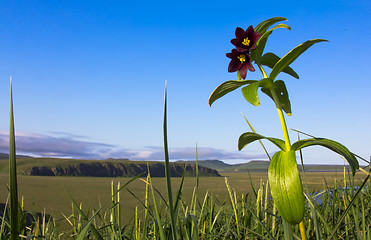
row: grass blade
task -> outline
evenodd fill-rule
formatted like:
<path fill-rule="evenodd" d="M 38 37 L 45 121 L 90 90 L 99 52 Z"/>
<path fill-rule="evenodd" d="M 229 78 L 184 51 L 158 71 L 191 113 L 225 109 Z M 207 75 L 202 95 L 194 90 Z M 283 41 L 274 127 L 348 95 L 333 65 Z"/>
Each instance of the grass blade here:
<path fill-rule="evenodd" d="M 149 184 L 151 191 L 152 195 L 153 205 L 155 212 L 156 217 L 155 222 L 155 224 L 157 224 L 159 231 L 160 235 L 160 239 L 165 240 L 166 240 L 166 238 L 163 229 L 161 218 L 160 214 L 157 207 L 156 200 L 154 192 L 154 189 L 152 184 L 152 180 L 151 180 L 149 168 L 148 169 L 148 178 Z"/>
<path fill-rule="evenodd" d="M 86 235 L 88 232 L 88 231 L 92 226 L 92 222 L 97 215 L 100 211 L 102 208 L 102 207 L 99 209 L 95 213 L 88 221 L 82 229 L 78 236 L 77 236 L 76 240 L 84 240 Z M 99 239 L 104 239 L 99 235 L 93 234 Z M 93 229 L 95 229 L 94 226 Z"/>
<path fill-rule="evenodd" d="M 172 233 L 173 240 L 177 240 L 176 231 L 176 222 L 174 208 L 172 194 L 171 182 L 170 169 L 168 150 L 167 133 L 167 92 L 166 83 L 165 83 L 164 112 L 163 126 L 164 146 L 165 167 L 165 173 L 167 185 L 168 197 L 168 202 L 171 221 L 171 225 Z"/>
<path fill-rule="evenodd" d="M 368 175 L 363 182 L 361 186 L 360 186 L 350 202 L 340 218 L 339 219 L 337 223 L 335 228 L 334 228 L 332 233 L 328 239 L 331 240 L 334 236 L 337 230 L 340 226 L 342 222 L 342 221 L 345 217 L 356 199 L 358 195 L 361 191 L 367 182 L 370 176 L 371 175 Z"/>
<path fill-rule="evenodd" d="M 19 223 L 18 214 L 18 198 L 17 179 L 16 156 L 15 138 L 14 123 L 13 108 L 12 85 L 12 80 L 10 77 L 10 116 L 9 139 L 9 174 L 10 206 L 10 217 L 11 239 L 19 239 L 19 231 L 18 227 Z"/>
<path fill-rule="evenodd" d="M 88 221 L 84 228 L 82 229 L 79 235 L 81 235 L 82 231 L 86 231 L 88 230 L 84 230 L 86 226 L 88 228 L 89 228 L 97 239 L 103 240 L 103 238 L 99 233 L 96 228 L 92 225 L 91 226 L 91 221 L 93 220 L 96 215 L 95 213 L 94 216 L 88 220 L 87 216 L 86 216 L 80 208 L 80 206 L 76 203 L 68 191 L 67 193 L 68 195 L 73 204 L 79 213 L 80 216 L 86 221 Z M 97 214 L 103 206 L 96 212 Z M 82 222 L 80 221 L 79 221 L 80 223 Z"/>
<path fill-rule="evenodd" d="M 260 139 L 258 140 L 263 149 L 269 160 L 270 162 L 271 160 L 271 158 L 267 150 L 261 140 Z M 256 133 L 256 132 L 252 126 L 243 113 L 241 113 L 245 120 L 249 126 L 252 132 Z"/>

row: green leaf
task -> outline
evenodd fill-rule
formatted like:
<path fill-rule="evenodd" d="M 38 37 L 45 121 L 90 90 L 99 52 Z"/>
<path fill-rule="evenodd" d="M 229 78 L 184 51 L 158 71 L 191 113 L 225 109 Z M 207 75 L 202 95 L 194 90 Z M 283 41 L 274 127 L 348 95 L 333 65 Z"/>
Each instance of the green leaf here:
<path fill-rule="evenodd" d="M 283 17 L 275 17 L 266 20 L 258 24 L 254 29 L 254 31 L 261 32 L 259 33 L 264 34 L 270 26 L 278 22 L 283 21 L 287 21 L 287 19 Z"/>
<path fill-rule="evenodd" d="M 320 39 L 313 39 L 305 42 L 301 44 L 294 48 L 277 62 L 273 68 L 269 76 L 272 80 L 274 80 L 280 72 L 281 72 L 294 61 L 304 52 L 310 47 L 314 44 L 320 42 L 326 41 L 328 40 Z"/>
<path fill-rule="evenodd" d="M 258 46 L 253 50 L 251 52 L 251 59 L 253 62 L 254 60 L 256 64 L 260 64 L 261 62 L 261 57 L 265 48 L 266 43 L 268 39 L 268 36 L 273 32 L 270 32 L 265 38 L 261 39 L 257 42 L 260 42 L 256 44 Z"/>
<path fill-rule="evenodd" d="M 87 216 L 86 216 L 80 208 L 80 207 L 72 197 L 70 193 L 67 191 L 66 191 L 69 197 L 72 202 L 72 203 L 75 207 L 81 216 L 84 221 L 88 221 L 84 228 L 84 229 L 87 228 L 87 229 L 83 231 L 86 232 L 89 228 L 93 234 L 96 238 L 96 239 L 103 240 L 103 238 L 99 233 L 97 229 L 92 225 L 90 224 L 93 219 L 98 212 L 100 211 L 103 206 L 98 210 L 90 220 L 88 220 Z M 84 237 L 84 233 L 80 233 L 81 236 Z M 80 239 L 80 236 L 79 237 Z"/>
<path fill-rule="evenodd" d="M 265 46 L 269 36 L 270 36 L 274 29 L 281 28 L 285 28 L 291 30 L 291 29 L 288 25 L 284 24 L 278 24 L 278 25 L 274 27 L 268 31 L 263 34 L 259 39 L 256 44 L 257 47 L 251 52 L 252 60 L 256 62 L 256 63 L 260 63 L 261 61 L 261 57 L 265 48 Z"/>
<path fill-rule="evenodd" d="M 260 62 L 261 64 L 266 66 L 272 69 L 276 63 L 280 60 L 280 57 L 279 57 L 273 53 L 266 53 L 261 57 Z M 294 77 L 295 78 L 299 79 L 299 77 L 297 73 L 289 66 L 286 66 L 282 71 Z"/>
<path fill-rule="evenodd" d="M 172 192 L 171 182 L 170 167 L 170 163 L 168 151 L 167 130 L 167 85 L 165 82 L 164 103 L 164 108 L 163 129 L 164 150 L 165 164 L 165 174 L 167 186 L 168 194 L 168 201 L 170 218 L 171 222 L 170 227 L 171 225 L 172 240 L 177 240 L 176 223 L 176 218 L 174 208 L 174 204 Z"/>
<path fill-rule="evenodd" d="M 149 177 L 148 177 L 150 189 L 151 189 L 153 204 L 155 214 L 156 218 L 154 219 L 155 221 L 156 226 L 157 224 L 158 231 L 160 234 L 160 238 L 161 240 L 165 240 L 167 239 L 166 237 L 163 229 L 165 228 L 162 223 L 160 213 L 156 203 L 156 198 L 154 192 L 154 188 L 152 182 L 152 180 L 150 176 L 150 172 L 148 165 L 147 163 L 147 165 L 148 173 Z M 165 203 L 167 202 L 165 201 L 164 201 Z"/>
<path fill-rule="evenodd" d="M 354 174 L 355 176 L 355 171 L 359 168 L 359 164 L 357 160 L 353 154 L 343 145 L 335 141 L 329 139 L 321 138 L 311 138 L 309 139 L 302 140 L 295 142 L 293 145 L 292 143 L 291 150 L 296 151 L 309 146 L 319 145 L 327 148 L 343 156 L 348 162 L 352 169 L 353 176 Z"/>
<path fill-rule="evenodd" d="M 283 140 L 275 138 L 265 137 L 259 134 L 252 132 L 245 132 L 247 133 L 243 133 L 239 138 L 238 143 L 238 149 L 239 151 L 249 144 L 257 140 L 264 139 L 265 139 L 271 142 L 279 148 L 284 151 L 286 150 L 285 142 Z"/>
<path fill-rule="evenodd" d="M 292 113 L 291 108 L 291 104 L 289 99 L 288 92 L 286 88 L 285 84 L 282 80 L 278 80 L 274 82 L 274 90 L 275 90 L 279 100 L 281 108 L 285 111 L 288 116 L 291 116 Z M 260 90 L 266 94 L 273 100 L 273 97 L 269 89 L 264 87 Z"/>
<path fill-rule="evenodd" d="M 370 176 L 370 174 L 368 174 L 368 175 L 364 180 L 361 185 L 356 192 L 349 203 L 346 205 L 348 205 L 343 213 L 340 218 L 337 219 L 337 223 L 330 236 L 328 239 L 329 240 L 334 239 L 332 238 L 336 235 L 337 231 L 343 222 L 344 218 L 348 215 L 349 210 L 351 210 L 354 206 L 355 204 L 357 208 L 357 204 L 358 203 L 354 204 L 360 192 L 361 193 L 363 191 L 366 184 Z M 365 210 L 361 211 L 364 212 L 364 211 Z M 361 201 L 363 201 L 362 199 Z"/>
<path fill-rule="evenodd" d="M 300 223 L 302 221 L 304 214 L 304 198 L 300 175 L 297 164 L 296 160 L 296 156 L 294 151 L 291 150 L 287 152 L 282 151 L 275 153 L 270 163 L 268 171 L 268 176 L 272 197 L 277 207 L 278 211 L 284 220 L 293 225 Z"/>
<path fill-rule="evenodd" d="M 19 208 L 18 199 L 17 176 L 16 157 L 15 135 L 14 126 L 13 104 L 12 89 L 12 79 L 10 79 L 10 114 L 9 137 L 9 181 L 10 203 L 10 231 L 11 239 L 19 239 L 19 231 L 18 206 Z"/>
<path fill-rule="evenodd" d="M 212 93 L 209 98 L 209 106 L 211 106 L 213 102 L 230 92 L 244 85 L 252 83 L 257 82 L 256 80 L 229 80 L 219 85 Z"/>
<path fill-rule="evenodd" d="M 255 106 L 259 106 L 260 104 L 260 103 L 257 92 L 258 87 L 263 86 L 270 82 L 271 81 L 267 78 L 266 78 L 256 82 L 252 83 L 242 89 L 242 93 L 246 100 Z"/>
<path fill-rule="evenodd" d="M 94 214 L 88 221 L 83 228 L 77 237 L 76 240 L 84 240 L 86 235 L 87 235 L 89 230 L 93 225 L 91 225 L 94 219 L 98 214 L 102 208 L 102 207 L 98 209 L 99 210 L 94 213 Z M 96 239 L 103 239 L 99 233 L 98 234 L 100 235 L 94 235 L 98 238 Z"/>

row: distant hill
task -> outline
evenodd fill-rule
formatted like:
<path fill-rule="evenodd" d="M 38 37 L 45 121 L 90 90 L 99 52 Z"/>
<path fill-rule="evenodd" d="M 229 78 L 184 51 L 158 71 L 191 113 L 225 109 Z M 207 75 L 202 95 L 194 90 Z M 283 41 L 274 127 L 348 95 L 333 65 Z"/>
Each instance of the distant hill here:
<path fill-rule="evenodd" d="M 245 172 L 249 171 L 250 172 L 267 172 L 269 167 L 269 161 L 255 160 L 250 161 L 246 163 L 240 164 L 227 164 L 222 161 L 218 160 L 201 160 L 197 162 L 200 166 L 204 166 L 213 169 L 217 170 L 219 172 Z M 342 166 L 344 165 L 322 165 L 308 164 L 304 165 L 305 171 L 310 172 L 336 172 L 343 171 L 345 166 L 346 170 L 351 170 L 349 165 Z M 191 164 L 195 164 L 195 161 L 191 160 L 192 161 L 180 161 L 182 162 L 186 162 Z M 298 165 L 299 170 L 302 171 L 301 165 Z"/>
<path fill-rule="evenodd" d="M 0 160 L 8 160 L 9 158 L 9 154 L 4 153 L 0 153 Z M 16 155 L 17 158 L 32 158 L 32 157 L 25 155 Z"/>
<path fill-rule="evenodd" d="M 240 164 L 233 165 L 224 163 L 223 161 L 217 160 L 199 160 L 198 163 L 201 167 L 202 166 L 220 171 L 220 170 L 223 171 L 227 169 L 233 168 L 239 165 Z M 196 164 L 196 161 L 192 160 L 187 161 L 183 160 L 178 161 L 176 162 L 181 162 L 189 164 Z"/>
<path fill-rule="evenodd" d="M 146 176 L 148 171 L 147 167 L 147 163 L 152 177 L 165 177 L 165 171 L 164 162 L 119 160 L 84 160 L 70 159 L 48 158 L 34 158 L 28 157 L 26 158 L 17 158 L 17 168 L 18 174 L 27 175 L 50 176 L 84 176 L 107 177 L 133 177 L 142 174 Z M 170 173 L 172 177 L 181 177 L 185 169 L 185 176 L 196 176 L 196 166 L 193 164 L 189 164 L 185 167 L 185 163 L 178 163 L 170 163 Z M 199 176 L 220 176 L 216 170 L 200 166 L 199 167 Z M 9 167 L 7 161 L 0 161 L 0 173 L 8 173 Z"/>

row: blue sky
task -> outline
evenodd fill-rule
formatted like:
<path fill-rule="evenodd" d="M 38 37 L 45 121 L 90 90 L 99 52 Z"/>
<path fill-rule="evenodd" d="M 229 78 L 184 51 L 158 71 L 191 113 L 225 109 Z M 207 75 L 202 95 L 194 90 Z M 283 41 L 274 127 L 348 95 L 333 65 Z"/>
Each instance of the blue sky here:
<path fill-rule="evenodd" d="M 266 1 L 262 2 L 198 1 L 1 1 L 0 9 L 0 152 L 6 152 L 9 114 L 9 77 L 13 76 L 14 105 L 18 152 L 38 156 L 50 156 L 103 159 L 109 157 L 145 160 L 163 160 L 162 143 L 162 119 L 165 79 L 168 87 L 168 124 L 170 157 L 174 159 L 194 159 L 197 142 L 199 159 L 220 159 L 230 163 L 266 158 L 259 144 L 252 144 L 239 153 L 237 146 L 238 137 L 249 129 L 241 114 L 245 115 L 258 133 L 267 136 L 283 138 L 275 106 L 265 95 L 260 95 L 261 106 L 255 107 L 246 102 L 239 90 L 227 95 L 209 107 L 207 101 L 211 92 L 224 81 L 236 79 L 236 73 L 227 73 L 228 59 L 224 55 L 233 48 L 229 41 L 234 37 L 234 28 L 253 26 L 268 18 L 282 16 L 287 18 L 292 31 L 278 29 L 271 36 L 265 50 L 282 56 L 295 46 L 309 39 L 324 38 L 330 42 L 316 44 L 291 65 L 301 75 L 299 80 L 284 74 L 279 75 L 279 79 L 285 80 L 289 93 L 293 114 L 286 118 L 289 127 L 320 137 L 325 137 L 341 142 L 354 152 L 367 159 L 370 155 L 371 111 L 369 66 L 371 51 L 370 43 L 371 5 L 368 1 Z M 304 149 L 305 163 L 345 163 L 339 156 L 319 147 Z M 260 79 L 262 75 L 258 71 L 248 74 L 247 79 Z M 266 143 L 270 153 L 277 150 Z M 298 137 L 291 132 L 292 142 Z"/>

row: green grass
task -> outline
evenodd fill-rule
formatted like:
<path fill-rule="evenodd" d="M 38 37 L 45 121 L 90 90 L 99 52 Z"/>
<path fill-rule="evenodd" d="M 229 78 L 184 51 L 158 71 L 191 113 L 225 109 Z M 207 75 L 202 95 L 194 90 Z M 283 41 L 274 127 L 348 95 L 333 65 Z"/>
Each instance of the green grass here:
<path fill-rule="evenodd" d="M 156 234 L 156 239 L 160 239 L 155 222 L 154 201 L 149 193 L 146 199 L 147 190 L 145 180 L 136 179 L 126 186 L 131 191 L 121 190 L 118 200 L 116 194 L 112 199 L 111 178 L 69 177 L 51 177 L 19 176 L 19 193 L 24 196 L 25 209 L 39 210 L 43 208 L 50 209 L 54 208 L 54 219 L 61 219 L 55 223 L 61 227 L 49 226 L 48 238 L 55 239 L 68 239 L 83 232 L 85 224 L 96 213 L 94 218 L 90 222 L 104 239 L 109 235 L 116 236 L 111 239 L 118 239 L 123 236 L 133 239 L 151 239 Z M 200 178 L 197 196 L 198 201 L 194 204 L 194 188 L 196 184 L 196 177 L 185 178 L 183 193 L 180 200 L 179 213 L 176 218 L 178 233 L 185 239 L 236 239 L 237 236 L 264 239 L 279 239 L 283 234 L 284 228 L 266 187 L 266 174 L 253 173 L 250 177 L 246 174 L 238 173 L 227 174 L 229 188 L 225 185 L 225 178 Z M 309 198 L 306 202 L 306 209 L 305 218 L 309 239 L 316 239 L 316 233 L 323 239 L 327 239 L 339 223 L 339 227 L 335 232 L 335 239 L 358 239 L 367 240 L 370 235 L 371 214 L 368 204 L 371 200 L 370 181 L 362 190 L 345 216 L 342 216 L 352 200 L 356 192 L 343 187 L 351 187 L 362 184 L 365 175 L 359 172 L 355 178 L 339 173 L 310 173 L 305 176 L 310 192 L 325 189 L 329 190 L 322 193 L 324 204 L 321 205 Z M 156 203 L 165 237 L 170 233 L 170 217 L 164 202 L 155 190 Z M 152 186 L 159 191 L 162 196 L 166 196 L 166 182 L 164 178 L 151 178 Z M 172 178 L 172 184 L 174 196 L 182 178 Z M 121 186 L 131 180 L 130 178 L 115 178 L 113 186 L 119 181 Z M 76 204 L 72 212 L 71 200 L 64 189 L 68 191 Z M 293 231 L 294 239 L 298 239 L 298 229 L 294 226 Z M 85 233 L 90 236 L 93 231 L 85 227 Z M 97 213 L 104 202 L 109 203 Z M 111 216 L 112 212 L 116 214 L 113 221 Z M 2 175 L 1 179 L 7 179 L 7 175 Z M 146 217 L 144 206 L 148 206 Z M 2 189 L 1 196 L 7 193 Z M 112 200 L 115 206 L 110 208 Z M 76 209 L 81 206 L 81 213 Z M 59 213 L 64 212 L 65 218 Z M 121 211 L 120 218 L 116 216 Z M 342 222 L 337 221 L 343 217 Z"/>
<path fill-rule="evenodd" d="M 68 214 L 71 210 L 71 203 L 66 191 L 70 193 L 76 202 L 82 202 L 84 207 L 98 208 L 100 202 L 102 203 L 110 199 L 110 189 L 111 181 L 125 183 L 131 178 L 106 178 L 84 177 L 52 177 L 30 176 L 18 176 L 18 184 L 19 196 L 25 197 L 24 206 L 26 210 L 42 211 L 45 209 L 47 213 L 51 214 L 58 219 L 62 217 L 61 213 Z M 267 178 L 267 173 L 251 173 L 251 181 L 247 173 L 227 173 L 222 176 L 227 176 L 230 184 L 238 193 L 252 196 L 253 194 L 251 183 L 257 188 L 259 188 L 260 181 L 266 182 Z M 200 179 L 199 186 L 199 195 L 202 196 L 208 191 L 221 201 L 226 201 L 229 197 L 223 178 L 219 177 L 208 177 Z M 325 180 L 329 186 L 334 186 L 335 178 L 339 183 L 343 178 L 343 173 L 339 172 L 331 172 L 329 173 L 307 173 L 307 179 L 310 191 L 318 191 L 323 189 Z M 127 192 L 123 191 L 121 196 L 125 198 L 125 203 L 122 207 L 122 218 L 124 222 L 128 222 L 132 217 L 136 206 L 141 207 L 139 202 Z M 183 196 L 185 201 L 190 202 L 196 181 L 196 177 L 186 177 L 184 185 Z M 145 185 L 144 181 L 134 181 L 128 187 L 134 194 L 144 199 Z M 0 188 L 0 202 L 5 202 L 7 197 L 7 190 L 5 186 L 8 182 L 8 175 L 1 173 L 0 178 L 3 184 Z M 153 186 L 158 189 L 163 195 L 166 195 L 166 184 L 164 178 L 152 178 Z M 174 193 L 178 187 L 181 180 L 180 178 L 173 178 L 172 180 Z"/>

